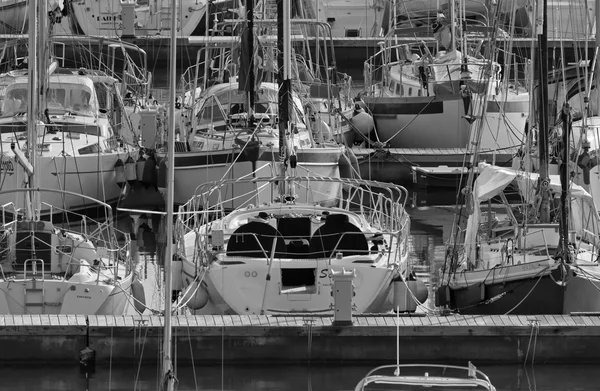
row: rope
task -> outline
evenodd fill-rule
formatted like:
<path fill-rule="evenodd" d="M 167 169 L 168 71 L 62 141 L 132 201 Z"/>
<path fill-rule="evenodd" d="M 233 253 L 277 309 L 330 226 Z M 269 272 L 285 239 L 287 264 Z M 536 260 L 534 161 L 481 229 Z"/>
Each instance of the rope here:
<path fill-rule="evenodd" d="M 110 331 L 111 329 L 111 341 L 109 351 L 109 372 L 108 387 L 108 391 L 111 391 L 112 379 L 112 367 L 113 347 L 113 342 L 112 344 L 113 338 L 113 331 L 114 329 L 111 325 Z"/>
<path fill-rule="evenodd" d="M 537 337 L 539 333 L 539 320 L 537 319 L 529 319 L 530 324 L 531 328 L 531 331 L 524 364 L 526 364 L 528 359 L 529 355 L 532 339 L 534 343 L 533 347 L 531 364 L 533 367 L 534 363 L 535 353 L 537 342 Z"/>
<path fill-rule="evenodd" d="M 313 324 L 315 320 L 316 319 L 309 318 L 304 320 L 304 324 L 307 329 L 307 338 L 308 336 L 307 345 L 307 358 L 309 363 L 310 363 L 312 355 L 312 350 L 313 328 Z"/>
<path fill-rule="evenodd" d="M 137 385 L 139 384 L 139 377 L 140 377 L 143 355 L 147 338 L 148 328 L 146 328 L 146 331 L 144 337 L 144 341 L 141 348 L 138 366 L 134 382 L 134 390 L 137 389 Z M 111 334 L 112 332 L 112 326 L 111 328 Z"/>
<path fill-rule="evenodd" d="M 224 390 L 224 326 L 225 325 L 221 326 L 222 335 L 221 342 L 221 390 Z"/>
<path fill-rule="evenodd" d="M 191 339 L 190 330 L 189 326 L 185 329 L 187 330 L 189 345 L 191 360 L 191 364 L 195 386 L 195 390 L 199 389 L 197 380 L 197 376 L 195 368 L 193 350 Z"/>

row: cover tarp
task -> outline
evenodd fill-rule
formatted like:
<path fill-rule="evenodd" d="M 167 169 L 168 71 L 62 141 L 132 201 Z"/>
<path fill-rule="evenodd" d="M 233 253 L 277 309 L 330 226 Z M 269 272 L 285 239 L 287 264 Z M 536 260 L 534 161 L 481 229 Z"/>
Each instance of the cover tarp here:
<path fill-rule="evenodd" d="M 539 174 L 535 173 L 522 172 L 483 163 L 479 165 L 480 173 L 474 184 L 472 196 L 473 202 L 473 213 L 468 217 L 465 239 L 465 248 L 468 260 L 475 260 L 476 241 L 480 222 L 480 203 L 487 201 L 500 193 L 515 180 L 523 198 L 529 202 L 534 203 Z M 571 198 L 570 209 L 570 231 L 574 231 L 579 235 L 590 242 L 595 243 L 600 232 L 599 217 L 591 195 L 579 185 L 571 184 L 570 192 Z M 551 197 L 559 197 L 561 190 L 560 175 L 550 175 L 550 187 Z"/>

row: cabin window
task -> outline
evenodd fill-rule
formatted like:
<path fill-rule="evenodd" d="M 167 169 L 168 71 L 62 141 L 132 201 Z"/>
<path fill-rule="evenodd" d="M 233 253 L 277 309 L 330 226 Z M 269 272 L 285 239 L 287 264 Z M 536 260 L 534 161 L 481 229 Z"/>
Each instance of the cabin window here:
<path fill-rule="evenodd" d="M 8 87 L 3 101 L 2 108 L 2 117 L 10 117 L 15 115 L 19 113 L 25 113 L 27 110 L 28 94 L 26 86 L 22 86 L 22 88 L 12 88 Z M 10 129 L 9 132 L 13 132 Z"/>
<path fill-rule="evenodd" d="M 108 113 L 110 110 L 110 104 L 111 102 L 109 98 L 111 94 L 110 88 L 107 84 L 101 83 L 94 83 L 97 95 L 98 103 L 98 107 L 107 111 Z"/>
<path fill-rule="evenodd" d="M 224 120 L 223 113 L 218 105 L 215 104 L 213 105 L 204 106 L 200 112 L 197 117 L 200 125 L 205 124 L 210 124 L 213 120 L 220 121 Z"/>
<path fill-rule="evenodd" d="M 360 37 L 360 29 L 346 29 L 345 34 L 346 37 Z"/>
<path fill-rule="evenodd" d="M 314 293 L 316 282 L 316 269 L 312 268 L 281 268 L 281 279 L 282 293 Z"/>
<path fill-rule="evenodd" d="M 412 96 L 412 87 L 409 87 L 408 90 L 408 96 Z"/>

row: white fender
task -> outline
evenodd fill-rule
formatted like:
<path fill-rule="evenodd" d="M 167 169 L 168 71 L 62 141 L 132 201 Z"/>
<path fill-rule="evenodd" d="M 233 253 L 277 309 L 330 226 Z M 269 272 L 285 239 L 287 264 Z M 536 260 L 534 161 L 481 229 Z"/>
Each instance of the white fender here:
<path fill-rule="evenodd" d="M 374 128 L 374 123 L 373 119 L 371 115 L 363 111 L 362 111 L 351 117 L 350 121 L 360 132 L 360 133 L 364 135 L 368 135 Z"/>
<path fill-rule="evenodd" d="M 198 282 L 192 282 L 186 289 L 182 297 L 182 303 L 186 303 L 187 307 L 193 310 L 198 310 L 204 307 L 208 303 L 209 297 L 208 292 L 206 288 L 202 283 Z"/>

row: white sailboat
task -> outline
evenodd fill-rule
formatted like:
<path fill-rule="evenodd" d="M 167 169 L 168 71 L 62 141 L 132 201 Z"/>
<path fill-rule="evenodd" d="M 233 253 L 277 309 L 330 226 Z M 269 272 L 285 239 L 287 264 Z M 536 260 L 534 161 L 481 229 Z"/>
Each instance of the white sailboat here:
<path fill-rule="evenodd" d="M 353 308 L 356 313 L 388 311 L 392 309 L 392 280 L 408 277 L 408 242 L 410 219 L 404 207 L 407 190 L 395 185 L 361 180 L 308 177 L 297 177 L 291 175 L 249 180 L 263 192 L 277 196 L 270 202 L 255 205 L 248 203 L 225 216 L 221 203 L 207 203 L 210 194 L 221 195 L 222 182 L 205 184 L 201 189 L 202 193 L 179 209 L 180 244 L 184 286 L 189 307 L 206 313 L 237 314 L 331 313 L 333 309 L 333 273 L 353 270 L 355 274 Z M 311 194 L 312 183 L 323 183 L 340 189 L 336 203 L 332 206 L 316 202 L 295 202 L 294 188 Z M 284 186 L 288 191 L 281 194 L 279 187 Z"/>
<path fill-rule="evenodd" d="M 514 61 L 515 56 L 507 56 L 504 70 L 497 60 L 493 50 L 487 49 L 482 55 L 483 37 L 492 42 L 503 33 L 494 23 L 500 12 L 499 5 L 490 7 L 482 16 L 483 20 L 471 18 L 463 1 L 448 0 L 443 11 L 438 11 L 434 4 L 422 4 L 432 9 L 405 8 L 405 0 L 392 1 L 392 8 L 388 15 L 390 19 L 387 35 L 383 38 L 380 50 L 365 62 L 365 90 L 363 99 L 373 116 L 379 140 L 385 145 L 395 148 L 438 148 L 450 152 L 456 148 L 464 148 L 472 141 L 471 126 L 472 121 L 485 123 L 480 148 L 487 151 L 496 150 L 495 157 L 499 161 L 510 160 L 521 141 L 529 111 L 529 93 L 518 81 L 513 71 L 525 66 Z M 484 95 L 487 101 L 487 114 L 483 119 L 473 115 L 477 102 L 483 100 Z M 412 17 L 411 11 L 421 15 Z M 510 51 L 510 40 L 506 49 Z"/>
<path fill-rule="evenodd" d="M 41 65 L 45 69 L 43 82 L 46 89 L 38 107 L 43 114 L 39 119 L 47 126 L 38 128 L 36 135 L 39 186 L 51 189 L 64 190 L 113 203 L 117 201 L 122 191 L 115 170 L 118 160 L 126 161 L 129 155 L 137 156 L 138 147 L 134 135 L 134 130 L 129 117 L 132 112 L 139 110 L 137 103 L 124 101 L 122 95 L 124 91 L 138 89 L 143 92 L 147 87 L 149 76 L 143 67 L 138 67 L 132 59 L 139 53 L 144 63 L 143 52 L 136 46 L 103 38 L 104 51 L 92 53 L 100 60 L 90 64 L 86 58 L 75 56 L 76 67 L 65 67 L 67 50 L 77 53 L 81 48 L 77 39 L 68 45 L 57 43 L 45 35 L 53 23 L 52 19 L 44 19 L 39 27 L 44 33 Z M 0 151 L 2 164 L 0 188 L 4 190 L 21 188 L 28 179 L 26 171 L 14 161 L 16 156 L 27 147 L 26 129 L 29 123 L 27 95 L 29 90 L 28 70 L 21 68 L 32 56 L 21 58 L 16 54 L 23 44 L 20 40 L 6 42 L 0 55 L 1 64 L 9 69 L 0 75 L 2 86 L 0 117 Z M 50 193 L 46 203 L 66 209 L 84 211 L 90 207 L 84 199 L 66 194 Z M 118 57 L 124 61 L 123 72 L 118 72 L 113 65 Z M 86 37 L 92 49 L 100 41 Z M 16 200 L 1 196 L 0 204 Z M 51 213 L 49 207 L 43 204 L 43 214 Z"/>
<path fill-rule="evenodd" d="M 266 176 L 271 177 L 276 173 L 279 156 L 279 141 L 281 130 L 279 124 L 278 96 L 279 86 L 266 76 L 275 59 L 269 56 L 275 44 L 274 33 L 276 25 L 274 20 L 253 20 L 254 7 L 245 9 L 249 16 L 245 20 L 241 30 L 237 36 L 217 36 L 206 37 L 207 47 L 198 52 L 196 64 L 188 69 L 183 78 L 187 81 L 181 116 L 179 147 L 176 152 L 175 169 L 176 203 L 183 204 L 196 195 L 198 186 L 204 182 Z M 306 100 L 304 91 L 290 89 L 291 103 L 290 115 L 293 126 L 285 136 L 284 142 L 296 159 L 296 170 L 300 176 L 340 177 L 340 164 L 345 147 L 336 143 L 332 134 L 329 140 L 318 140 L 316 126 L 328 127 L 321 117 L 333 117 L 334 113 L 314 111 L 311 120 L 305 110 Z M 243 182 L 229 181 L 229 210 L 244 204 L 253 188 L 243 187 Z M 336 188 L 315 189 L 314 199 L 327 200 L 335 196 Z M 160 160 L 165 158 L 164 146 L 156 152 Z M 261 37 L 255 36 L 256 31 L 263 31 Z M 333 100 L 320 103 L 326 105 Z M 256 73 L 260 63 L 261 71 Z M 291 56 L 291 51 L 285 55 Z"/>
<path fill-rule="evenodd" d="M 22 202 L 23 209 L 17 208 L 14 203 L 6 202 L 1 207 L 2 219 L 0 223 L 0 314 L 62 314 L 105 315 L 122 314 L 130 298 L 132 287 L 136 280 L 129 248 L 129 235 L 120 233 L 126 239 L 122 245 L 117 242 L 117 231 L 114 227 L 111 207 L 103 202 L 72 192 L 40 188 L 38 179 L 42 173 L 39 167 L 45 162 L 36 154 L 38 133 L 45 133 L 45 125 L 40 119 L 40 102 L 45 92 L 44 34 L 37 34 L 38 24 L 46 15 L 45 2 L 30 1 L 30 22 L 29 47 L 32 61 L 28 64 L 27 116 L 29 120 L 26 129 L 27 142 L 25 154 L 14 148 L 15 163 L 21 165 L 28 175 L 27 187 L 0 191 L 0 198 L 19 198 Z M 47 221 L 41 218 L 42 206 L 61 209 L 56 205 L 46 204 L 48 194 L 58 194 L 62 197 L 78 197 L 100 209 L 101 221 L 95 221 L 83 215 L 77 215 L 78 223 L 73 225 L 56 225 L 51 218 Z"/>

